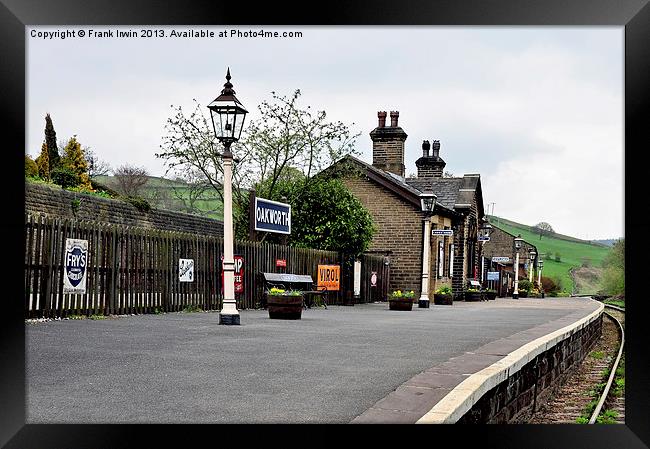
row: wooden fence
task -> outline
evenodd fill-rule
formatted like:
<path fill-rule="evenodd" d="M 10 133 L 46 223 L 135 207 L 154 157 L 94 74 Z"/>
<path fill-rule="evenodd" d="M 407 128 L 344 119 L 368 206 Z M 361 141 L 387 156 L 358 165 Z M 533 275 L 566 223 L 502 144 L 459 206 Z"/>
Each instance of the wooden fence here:
<path fill-rule="evenodd" d="M 30 215 L 25 216 L 25 318 L 61 318 L 73 315 L 89 315 L 133 314 L 180 311 L 188 307 L 199 307 L 204 310 L 219 310 L 222 304 L 221 263 L 224 239 L 193 234 L 122 226 Z M 235 241 L 234 252 L 244 258 L 244 292 L 237 295 L 237 306 L 242 309 L 258 307 L 264 286 L 260 272 L 277 272 L 275 259 L 285 259 L 287 263 L 286 272 L 311 275 L 316 282 L 318 264 L 340 264 L 341 255 L 335 252 L 253 242 Z M 65 240 L 69 238 L 88 240 L 88 257 L 85 294 L 65 294 L 63 288 Z M 179 282 L 178 264 L 180 259 L 194 259 L 194 282 Z M 330 293 L 328 303 L 341 304 L 351 295 L 344 290 Z M 380 266 L 377 256 L 363 255 L 364 267 Z M 364 284 L 362 290 L 369 293 L 360 301 L 378 300 Z"/>

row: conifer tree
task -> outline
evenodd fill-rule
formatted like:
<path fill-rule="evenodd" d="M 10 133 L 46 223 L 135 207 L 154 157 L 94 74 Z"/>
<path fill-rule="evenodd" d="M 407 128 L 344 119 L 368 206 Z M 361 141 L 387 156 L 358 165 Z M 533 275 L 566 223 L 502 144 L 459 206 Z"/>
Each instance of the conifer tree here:
<path fill-rule="evenodd" d="M 50 181 L 50 174 L 49 153 L 47 145 L 45 140 L 42 145 L 41 152 L 39 156 L 37 157 L 35 161 L 37 165 L 38 169 L 38 174 L 42 179 Z"/>
<path fill-rule="evenodd" d="M 88 167 L 86 159 L 80 143 L 77 140 L 75 134 L 68 142 L 65 147 L 63 156 L 60 161 L 61 165 L 69 169 L 77 175 L 79 176 L 80 182 L 79 186 L 92 191 L 92 188 L 88 174 Z"/>
<path fill-rule="evenodd" d="M 45 137 L 48 151 L 49 161 L 49 170 L 50 172 L 59 165 L 60 159 L 57 146 L 56 133 L 53 126 L 52 120 L 48 112 L 45 118 L 46 122 L 45 133 Z"/>

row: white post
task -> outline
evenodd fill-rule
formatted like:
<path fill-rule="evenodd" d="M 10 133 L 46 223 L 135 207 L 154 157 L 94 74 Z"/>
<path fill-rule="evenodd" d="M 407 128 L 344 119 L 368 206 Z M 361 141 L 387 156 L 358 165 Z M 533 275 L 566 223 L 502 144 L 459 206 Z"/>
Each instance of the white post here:
<path fill-rule="evenodd" d="M 236 306 L 236 302 L 234 292 L 234 267 L 233 234 L 232 197 L 232 168 L 233 158 L 228 144 L 222 156 L 224 175 L 224 180 L 223 184 L 224 190 L 224 259 L 223 263 L 224 277 L 224 293 L 223 306 L 220 313 L 219 324 L 230 325 L 240 325 L 240 316 Z"/>
<path fill-rule="evenodd" d="M 534 261 L 529 259 L 529 282 L 533 283 L 532 282 L 533 278 L 533 266 L 534 266 L 533 262 Z"/>
<path fill-rule="evenodd" d="M 519 253 L 517 250 L 516 257 L 514 268 L 514 288 L 512 298 L 514 299 L 518 299 L 518 279 L 519 257 Z"/>
<path fill-rule="evenodd" d="M 544 293 L 541 282 L 541 279 L 542 267 L 538 268 L 538 287 L 541 295 L 544 297 Z"/>
<path fill-rule="evenodd" d="M 419 299 L 418 306 L 422 308 L 429 308 L 429 282 L 430 260 L 430 246 L 431 224 L 429 219 L 425 219 L 424 222 L 423 248 L 422 265 L 421 294 Z"/>

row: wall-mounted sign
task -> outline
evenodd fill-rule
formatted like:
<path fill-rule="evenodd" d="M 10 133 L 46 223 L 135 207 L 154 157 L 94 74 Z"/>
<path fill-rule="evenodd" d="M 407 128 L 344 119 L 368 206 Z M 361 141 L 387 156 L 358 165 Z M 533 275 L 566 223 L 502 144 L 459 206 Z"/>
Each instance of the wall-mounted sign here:
<path fill-rule="evenodd" d="M 478 240 L 479 242 L 483 242 L 490 241 L 490 237 L 488 236 L 478 236 Z"/>
<path fill-rule="evenodd" d="M 324 287 L 325 290 L 338 291 L 340 287 L 340 265 L 318 265 L 318 277 L 317 286 L 320 288 Z"/>
<path fill-rule="evenodd" d="M 491 260 L 493 262 L 504 263 L 508 263 L 511 261 L 510 257 L 492 257 Z"/>
<path fill-rule="evenodd" d="M 453 236 L 453 230 L 449 229 L 432 229 L 432 236 Z"/>
<path fill-rule="evenodd" d="M 88 240 L 66 239 L 63 265 L 65 273 L 64 277 L 63 293 L 75 293 L 82 294 L 86 293 L 86 280 L 88 256 Z"/>
<path fill-rule="evenodd" d="M 369 285 L 372 287 L 376 287 L 377 285 L 377 272 L 371 272 L 370 281 L 371 284 Z"/>
<path fill-rule="evenodd" d="M 291 234 L 291 205 L 256 197 L 255 200 L 255 230 L 276 233 L 287 234 Z"/>
<path fill-rule="evenodd" d="M 490 281 L 498 281 L 499 279 L 499 273 L 498 271 L 492 272 L 493 271 L 488 271 L 487 274 L 487 280 Z"/>
<path fill-rule="evenodd" d="M 287 265 L 286 259 L 276 259 L 276 267 L 286 267 Z"/>
<path fill-rule="evenodd" d="M 244 293 L 244 285 L 243 278 L 244 272 L 243 265 L 244 261 L 242 255 L 234 255 L 234 281 L 235 293 Z M 221 281 L 222 291 L 223 291 L 224 278 L 223 265 L 223 261 L 224 257 L 222 255 L 221 259 L 222 265 L 221 277 Z"/>
<path fill-rule="evenodd" d="M 194 259 L 179 259 L 179 282 L 194 282 Z"/>

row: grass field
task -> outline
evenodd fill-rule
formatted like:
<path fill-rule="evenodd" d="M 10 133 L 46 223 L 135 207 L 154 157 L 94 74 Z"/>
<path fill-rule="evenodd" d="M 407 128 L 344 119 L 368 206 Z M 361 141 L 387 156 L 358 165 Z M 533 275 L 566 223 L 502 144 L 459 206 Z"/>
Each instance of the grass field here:
<path fill-rule="evenodd" d="M 205 192 L 202 197 L 194 202 L 194 206 L 197 210 L 192 210 L 189 204 L 189 196 L 190 188 L 185 182 L 157 177 L 149 176 L 147 184 L 143 187 L 143 196 L 155 207 L 170 210 L 188 213 L 197 213 L 197 211 L 202 215 L 214 219 L 223 220 L 223 205 L 216 192 L 210 191 Z M 116 181 L 113 176 L 98 176 L 97 181 L 106 186 L 115 189 Z"/>
<path fill-rule="evenodd" d="M 490 216 L 489 220 L 491 224 L 515 235 L 520 234 L 524 240 L 536 246 L 544 262 L 542 275 L 553 278 L 559 278 L 562 283 L 563 290 L 571 294 L 574 286 L 569 270 L 574 267 L 580 267 L 585 261 L 593 266 L 600 267 L 610 248 L 601 244 L 593 243 L 568 236 L 557 234 L 542 237 L 530 230 L 530 226 L 514 222 L 500 217 Z M 560 262 L 555 261 L 556 252 L 560 254 Z M 590 291 L 576 293 L 596 293 Z"/>

